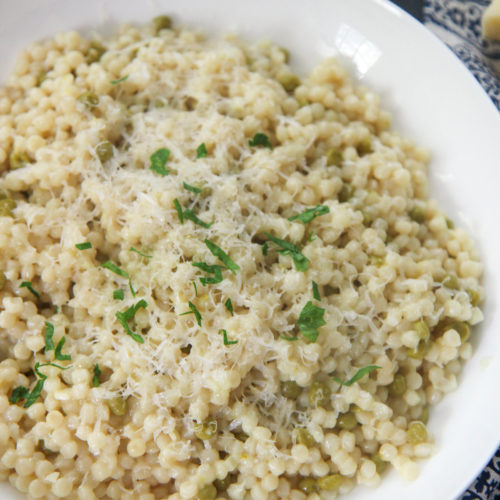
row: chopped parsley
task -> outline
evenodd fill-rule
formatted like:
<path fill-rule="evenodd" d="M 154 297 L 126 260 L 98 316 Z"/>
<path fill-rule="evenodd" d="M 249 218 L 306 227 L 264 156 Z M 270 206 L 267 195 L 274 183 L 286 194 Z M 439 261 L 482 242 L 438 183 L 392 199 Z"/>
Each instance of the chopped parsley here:
<path fill-rule="evenodd" d="M 63 336 L 57 344 L 55 348 L 55 354 L 54 356 L 56 360 L 62 361 L 71 360 L 71 355 L 64 354 L 61 352 L 64 345 L 66 341 L 66 337 Z"/>
<path fill-rule="evenodd" d="M 189 209 L 185 209 L 183 213 L 184 220 L 185 219 L 190 220 L 194 223 L 204 228 L 208 229 L 213 223 L 213 221 L 209 223 L 204 222 L 203 220 L 199 219 L 193 211 Z"/>
<path fill-rule="evenodd" d="M 301 213 L 288 218 L 289 221 L 293 221 L 297 220 L 305 224 L 317 217 L 330 213 L 329 207 L 325 205 L 318 205 L 313 208 L 307 209 Z"/>
<path fill-rule="evenodd" d="M 227 299 L 224 304 L 225 308 L 230 312 L 231 316 L 234 316 L 234 312 L 232 302 L 230 298 L 227 298 Z"/>
<path fill-rule="evenodd" d="M 295 268 L 299 271 L 304 272 L 308 269 L 308 265 L 309 259 L 302 254 L 299 250 L 297 246 L 292 243 L 282 239 L 275 237 L 270 234 L 266 232 L 265 234 L 267 238 L 273 242 L 281 248 L 281 249 L 277 251 L 283 255 L 287 255 L 291 256 L 295 264 Z"/>
<path fill-rule="evenodd" d="M 29 390 L 26 387 L 22 386 L 18 386 L 13 390 L 11 395 L 9 398 L 9 402 L 13 404 L 19 403 L 18 402 L 22 399 L 26 399 L 29 394 Z"/>
<path fill-rule="evenodd" d="M 274 149 L 267 135 L 263 133 L 255 133 L 254 138 L 248 141 L 249 145 L 252 147 L 262 146 L 270 149 Z"/>
<path fill-rule="evenodd" d="M 128 273 L 117 266 L 112 262 L 108 260 L 101 266 L 105 268 L 122 277 L 126 278 L 128 281 L 130 290 L 133 296 L 135 297 L 135 291 L 132 285 L 131 279 L 129 274 Z"/>
<path fill-rule="evenodd" d="M 112 80 L 111 83 L 113 85 L 115 85 L 125 81 L 129 78 L 129 75 L 125 75 L 125 76 L 115 80 Z"/>
<path fill-rule="evenodd" d="M 191 209 L 186 209 L 183 211 L 180 203 L 177 198 L 174 201 L 174 206 L 177 212 L 178 217 L 181 224 L 184 224 L 184 220 L 190 220 L 194 223 L 201 226 L 201 227 L 208 228 L 213 224 L 213 221 L 209 223 L 205 222 L 199 218 L 197 216 Z"/>
<path fill-rule="evenodd" d="M 324 317 L 325 309 L 313 305 L 309 300 L 301 311 L 297 325 L 301 333 L 312 342 L 316 341 L 319 334 L 318 328 L 326 324 Z"/>
<path fill-rule="evenodd" d="M 183 212 L 180 203 L 176 197 L 173 202 L 175 208 L 177 212 L 178 217 L 181 224 L 185 223 L 184 222 Z"/>
<path fill-rule="evenodd" d="M 310 242 L 312 242 L 318 238 L 314 235 L 314 231 L 310 231 L 307 237 L 307 240 Z"/>
<path fill-rule="evenodd" d="M 46 363 L 40 364 L 38 361 L 35 365 L 35 369 L 34 370 L 37 376 L 41 379 L 45 379 L 48 377 L 47 376 L 38 370 L 41 368 L 47 366 L 51 366 L 57 368 L 61 370 L 65 370 L 71 367 L 71 366 L 64 367 L 54 363 Z"/>
<path fill-rule="evenodd" d="M 86 241 L 81 243 L 75 244 L 75 247 L 79 250 L 85 250 L 90 249 L 92 248 L 92 244 L 90 242 Z"/>
<path fill-rule="evenodd" d="M 262 246 L 262 253 L 265 257 L 266 255 L 267 257 L 268 253 L 269 246 L 266 240 Z"/>
<path fill-rule="evenodd" d="M 30 281 L 24 281 L 20 284 L 20 288 L 27 288 L 35 297 L 39 299 L 40 298 L 40 294 L 32 287 L 32 282 Z"/>
<path fill-rule="evenodd" d="M 191 185 L 185 182 L 183 182 L 183 187 L 187 190 L 194 193 L 198 194 L 202 192 L 202 189 Z"/>
<path fill-rule="evenodd" d="M 318 286 L 316 282 L 314 281 L 312 281 L 312 285 L 313 297 L 314 299 L 319 301 L 321 299 Z"/>
<path fill-rule="evenodd" d="M 240 266 L 235 263 L 222 249 L 208 239 L 203 240 L 212 254 L 216 257 L 229 269 L 230 269 L 233 274 L 236 274 L 236 270 L 240 270 Z"/>
<path fill-rule="evenodd" d="M 194 281 L 192 282 L 194 289 L 196 298 L 198 295 L 198 291 L 196 283 L 196 281 Z"/>
<path fill-rule="evenodd" d="M 282 340 L 291 341 L 297 341 L 298 339 L 298 337 L 288 337 L 284 335 L 280 334 L 280 338 L 284 339 Z"/>
<path fill-rule="evenodd" d="M 342 382 L 339 378 L 335 377 L 332 378 L 341 385 L 347 386 L 351 386 L 354 383 L 358 381 L 366 375 L 370 373 L 372 371 L 377 369 L 381 369 L 381 367 L 376 365 L 368 365 L 358 370 L 353 377 L 346 382 Z"/>
<path fill-rule="evenodd" d="M 54 330 L 54 326 L 51 322 L 45 321 L 45 332 L 44 336 L 45 342 L 45 352 L 52 351 L 50 350 L 55 350 L 55 346 L 53 340 Z"/>
<path fill-rule="evenodd" d="M 92 383 L 93 387 L 97 387 L 100 385 L 100 381 L 101 369 L 100 369 L 98 364 L 95 364 L 93 368 L 93 374 Z"/>
<path fill-rule="evenodd" d="M 197 324 L 200 326 L 202 325 L 202 317 L 200 313 L 194 304 L 190 301 L 188 301 L 188 303 L 190 310 L 180 314 L 181 316 L 185 315 L 194 314 L 196 319 Z"/>
<path fill-rule="evenodd" d="M 145 309 L 148 304 L 143 298 L 134 305 L 130 307 L 123 312 L 116 312 L 116 317 L 125 330 L 125 332 L 137 342 L 142 344 L 144 343 L 144 339 L 141 335 L 134 333 L 128 324 L 129 321 L 133 319 L 138 310 L 141 308 Z"/>
<path fill-rule="evenodd" d="M 205 286 L 208 284 L 215 284 L 219 283 L 223 280 L 222 273 L 223 267 L 219 265 L 210 265 L 203 262 L 195 262 L 191 264 L 208 274 L 212 274 L 214 276 L 206 277 L 201 277 L 200 282 Z"/>
<path fill-rule="evenodd" d="M 124 300 L 124 291 L 121 289 L 117 289 L 113 291 L 113 299 L 118 300 Z"/>
<path fill-rule="evenodd" d="M 225 346 L 232 345 L 238 343 L 238 340 L 229 340 L 227 335 L 227 331 L 225 329 L 221 329 L 218 333 L 223 335 L 223 341 Z"/>
<path fill-rule="evenodd" d="M 171 170 L 164 168 L 169 158 L 170 154 L 170 150 L 166 148 L 160 148 L 150 156 L 151 166 L 150 164 L 150 169 L 155 172 L 161 175 L 161 176 L 165 176 L 169 174 Z"/>
<path fill-rule="evenodd" d="M 197 148 L 196 152 L 196 156 L 199 160 L 199 158 L 203 158 L 207 156 L 207 151 L 205 143 L 201 143 Z"/>
<path fill-rule="evenodd" d="M 145 258 L 150 258 L 153 256 L 149 255 L 148 255 L 140 251 L 133 247 L 130 247 L 129 251 L 132 252 L 136 253 L 141 256 Z"/>

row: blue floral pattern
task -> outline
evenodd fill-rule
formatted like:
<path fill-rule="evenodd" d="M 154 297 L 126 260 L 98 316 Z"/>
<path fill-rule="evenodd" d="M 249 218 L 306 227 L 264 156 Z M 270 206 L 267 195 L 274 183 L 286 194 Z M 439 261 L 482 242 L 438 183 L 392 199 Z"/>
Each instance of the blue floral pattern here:
<path fill-rule="evenodd" d="M 489 4 L 491 0 L 424 0 L 424 23 L 445 42 L 470 70 L 489 95 L 496 106 L 500 109 L 500 42 L 484 40 L 481 35 L 481 19 L 483 11 Z"/>
<path fill-rule="evenodd" d="M 481 34 L 481 18 L 485 8 L 489 5 L 490 0 L 424 0 L 424 24 L 443 40 L 468 68 L 476 78 L 491 98 L 495 104 L 500 110 L 500 42 L 484 40 Z M 496 454 L 481 473 L 460 498 L 460 500 L 500 500 L 500 447 Z"/>

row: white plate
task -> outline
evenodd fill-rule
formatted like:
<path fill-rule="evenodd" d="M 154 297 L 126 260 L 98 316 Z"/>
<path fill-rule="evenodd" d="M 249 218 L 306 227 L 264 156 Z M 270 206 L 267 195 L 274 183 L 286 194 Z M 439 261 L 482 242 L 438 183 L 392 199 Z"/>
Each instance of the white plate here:
<path fill-rule="evenodd" d="M 431 149 L 433 157 L 430 167 L 432 193 L 444 206 L 452 217 L 472 233 L 481 250 L 486 268 L 487 301 L 484 308 L 486 320 L 476 334 L 474 355 L 463 372 L 458 390 L 444 399 L 432 412 L 429 426 L 436 439 L 438 451 L 430 460 L 423 462 L 419 478 L 411 483 L 404 482 L 393 472 L 378 489 L 357 488 L 347 497 L 352 500 L 370 496 L 370 500 L 400 499 L 413 500 L 450 500 L 461 494 L 480 471 L 500 442 L 500 402 L 498 386 L 500 379 L 500 232 L 497 227 L 500 210 L 500 116 L 478 84 L 451 52 L 427 30 L 405 13 L 385 0 L 255 0 L 244 2 L 229 0 L 138 1 L 112 0 L 24 0 L 20 2 L 0 2 L 0 81 L 13 66 L 15 54 L 29 42 L 68 29 L 108 31 L 122 22 L 145 22 L 158 13 L 171 13 L 177 23 L 199 28 L 210 34 L 234 31 L 251 40 L 270 38 L 291 50 L 293 66 L 304 72 L 325 56 L 341 54 L 360 79 L 381 94 L 386 108 L 393 112 L 395 128 Z M 0 498 L 7 500 L 21 498 L 2 485 Z"/>

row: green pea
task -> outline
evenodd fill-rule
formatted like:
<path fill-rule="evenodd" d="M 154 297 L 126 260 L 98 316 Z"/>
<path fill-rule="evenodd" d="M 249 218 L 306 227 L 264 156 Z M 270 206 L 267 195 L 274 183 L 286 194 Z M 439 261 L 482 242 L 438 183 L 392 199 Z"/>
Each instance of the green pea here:
<path fill-rule="evenodd" d="M 315 445 L 316 441 L 315 440 L 308 430 L 304 428 L 300 428 L 296 429 L 296 440 L 298 444 L 302 444 L 308 447 L 309 448 Z"/>
<path fill-rule="evenodd" d="M 103 141 L 97 145 L 96 148 L 96 153 L 102 163 L 106 162 L 107 161 L 113 157 L 113 145 L 108 141 Z"/>
<path fill-rule="evenodd" d="M 342 161 L 343 159 L 343 155 L 342 151 L 336 148 L 331 148 L 326 151 L 325 157 L 326 155 L 327 165 L 330 166 L 334 165 L 337 166 L 341 166 Z"/>
<path fill-rule="evenodd" d="M 425 426 L 421 421 L 417 421 L 411 423 L 408 428 L 407 433 L 407 438 L 410 444 L 418 444 L 426 441 L 427 437 L 427 431 Z"/>
<path fill-rule="evenodd" d="M 402 374 L 397 373 L 394 377 L 393 381 L 390 385 L 389 388 L 389 392 L 391 395 L 396 397 L 401 396 L 406 392 L 406 377 Z"/>
<path fill-rule="evenodd" d="M 356 147 L 359 156 L 363 156 L 372 152 L 372 143 L 370 138 L 366 138 L 361 141 L 360 141 Z"/>
<path fill-rule="evenodd" d="M 242 442 L 245 442 L 248 438 L 249 437 L 245 432 L 241 431 L 233 431 L 233 436 L 234 434 L 235 438 Z"/>
<path fill-rule="evenodd" d="M 43 72 L 43 71 L 37 75 L 36 82 L 36 86 L 39 87 L 41 86 L 43 82 L 47 79 L 47 72 Z"/>
<path fill-rule="evenodd" d="M 479 303 L 481 298 L 480 293 L 479 291 L 472 289 L 467 289 L 466 291 L 469 296 L 472 306 L 476 307 Z"/>
<path fill-rule="evenodd" d="M 162 16 L 158 16 L 154 18 L 153 18 L 152 22 L 154 30 L 157 33 L 162 30 L 165 29 L 170 29 L 172 26 L 172 20 L 169 16 L 163 15 Z"/>
<path fill-rule="evenodd" d="M 349 412 L 343 413 L 338 417 L 337 422 L 337 427 L 350 431 L 354 429 L 358 424 L 357 420 L 354 413 L 350 411 Z"/>
<path fill-rule="evenodd" d="M 4 272 L 2 271 L 0 271 L 0 289 L 1 291 L 4 287 L 6 282 L 6 277 Z"/>
<path fill-rule="evenodd" d="M 407 351 L 408 356 L 414 359 L 419 359 L 419 360 L 423 359 L 425 355 L 426 355 L 430 348 L 430 344 L 428 341 L 420 340 L 416 348 L 414 349 L 409 348 Z"/>
<path fill-rule="evenodd" d="M 13 211 L 16 207 L 17 205 L 16 201 L 11 198 L 3 198 L 5 199 L 0 199 L 0 216 L 12 217 L 14 216 Z"/>
<path fill-rule="evenodd" d="M 382 474 L 386 469 L 388 464 L 389 463 L 384 460 L 383 459 L 378 452 L 373 454 L 372 454 L 370 458 L 373 463 L 375 464 L 377 473 Z"/>
<path fill-rule="evenodd" d="M 469 324 L 465 322 L 460 322 L 458 321 L 451 324 L 451 328 L 452 328 L 459 333 L 461 340 L 462 343 L 466 342 L 469 339 L 470 335 L 470 328 Z"/>
<path fill-rule="evenodd" d="M 106 401 L 112 413 L 117 416 L 124 416 L 127 412 L 127 401 L 124 397 L 120 396 L 117 396 Z"/>
<path fill-rule="evenodd" d="M 97 107 L 99 103 L 99 97 L 94 93 L 89 91 L 82 94 L 78 97 L 78 101 L 85 105 L 89 109 Z"/>
<path fill-rule="evenodd" d="M 329 387 L 325 383 L 319 382 L 313 382 L 309 388 L 308 393 L 308 398 L 309 402 L 312 407 L 325 406 L 330 400 L 331 391 Z"/>
<path fill-rule="evenodd" d="M 428 423 L 429 415 L 429 406 L 425 405 L 427 406 L 424 406 L 420 415 L 419 419 L 423 424 L 427 424 Z"/>
<path fill-rule="evenodd" d="M 314 493 L 317 489 L 317 483 L 315 479 L 311 477 L 307 477 L 309 478 L 304 478 L 299 481 L 298 485 L 298 489 L 307 494 L 309 494 Z"/>
<path fill-rule="evenodd" d="M 100 60 L 102 56 L 106 51 L 105 47 L 97 40 L 91 40 L 89 48 L 86 55 L 86 60 L 89 65 Z"/>
<path fill-rule="evenodd" d="M 285 72 L 281 72 L 283 73 L 278 74 L 277 79 L 279 82 L 287 92 L 293 92 L 301 83 L 299 78 L 296 74 Z"/>
<path fill-rule="evenodd" d="M 409 215 L 411 219 L 418 223 L 423 223 L 426 219 L 427 217 L 425 208 L 419 205 L 416 205 L 410 210 Z"/>
<path fill-rule="evenodd" d="M 227 476 L 223 479 L 217 479 L 213 482 L 216 488 L 219 492 L 223 492 L 226 491 L 229 486 L 236 481 L 236 475 L 231 473 L 226 475 Z"/>
<path fill-rule="evenodd" d="M 300 395 L 302 391 L 302 388 L 294 381 L 288 380 L 290 381 L 285 381 L 281 382 L 281 394 L 288 399 L 297 399 Z"/>
<path fill-rule="evenodd" d="M 454 290 L 458 290 L 460 288 L 460 284 L 458 279 L 456 275 L 448 274 L 446 274 L 443 278 L 441 282 L 446 288 Z"/>
<path fill-rule="evenodd" d="M 342 483 L 342 476 L 339 474 L 331 474 L 317 479 L 317 483 L 320 489 L 327 491 L 334 491 L 339 489 Z"/>
<path fill-rule="evenodd" d="M 430 337 L 430 331 L 428 325 L 423 320 L 419 320 L 419 321 L 413 323 L 413 328 L 416 332 L 421 340 L 428 341 Z"/>
<path fill-rule="evenodd" d="M 217 491 L 216 487 L 212 484 L 208 484 L 208 485 L 203 486 L 198 492 L 196 499 L 199 500 L 213 500 L 215 499 L 217 495 Z"/>
<path fill-rule="evenodd" d="M 283 47 L 278 48 L 283 55 L 285 64 L 286 63 L 288 63 L 290 58 L 290 54 L 289 50 Z"/>
<path fill-rule="evenodd" d="M 353 196 L 355 189 L 352 185 L 348 183 L 344 183 L 341 188 L 337 196 L 339 201 L 343 203 L 343 202 L 347 202 Z"/>
<path fill-rule="evenodd" d="M 369 258 L 369 263 L 377 267 L 382 267 L 385 263 L 385 258 L 386 257 L 382 256 L 371 255 Z"/>
<path fill-rule="evenodd" d="M 204 422 L 196 424 L 194 428 L 194 432 L 197 437 L 202 440 L 208 440 L 215 436 L 217 432 L 217 421 L 213 419 L 209 418 L 204 421 Z"/>
<path fill-rule="evenodd" d="M 15 151 L 10 154 L 9 159 L 9 169 L 14 170 L 24 167 L 31 162 L 31 158 L 23 151 Z"/>

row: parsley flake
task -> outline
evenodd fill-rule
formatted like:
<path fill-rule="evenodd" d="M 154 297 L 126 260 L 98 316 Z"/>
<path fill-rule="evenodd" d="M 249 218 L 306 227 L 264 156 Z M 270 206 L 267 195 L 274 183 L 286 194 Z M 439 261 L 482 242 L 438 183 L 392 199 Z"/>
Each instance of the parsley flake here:
<path fill-rule="evenodd" d="M 155 172 L 161 175 L 161 176 L 165 176 L 169 174 L 171 170 L 164 168 L 169 158 L 170 154 L 170 150 L 166 148 L 160 148 L 150 156 L 151 166 L 150 164 L 150 169 Z"/>
<path fill-rule="evenodd" d="M 31 392 L 27 395 L 26 400 L 24 406 L 24 408 L 28 408 L 33 405 L 41 394 L 46 378 L 43 378 L 38 380 L 35 386 Z"/>
<path fill-rule="evenodd" d="M 262 253 L 265 257 L 266 255 L 267 257 L 268 253 L 269 246 L 267 242 L 263 242 L 265 243 L 262 246 Z"/>
<path fill-rule="evenodd" d="M 202 189 L 188 184 L 189 183 L 183 182 L 183 187 L 187 190 L 194 193 L 198 194 L 202 192 Z"/>
<path fill-rule="evenodd" d="M 368 365 L 358 370 L 353 377 L 346 382 L 342 382 L 339 378 L 335 377 L 332 378 L 341 385 L 347 386 L 351 386 L 354 383 L 358 381 L 366 375 L 370 373 L 372 371 L 377 369 L 381 369 L 381 367 L 376 365 Z"/>
<path fill-rule="evenodd" d="M 53 340 L 54 330 L 54 326 L 51 322 L 45 321 L 45 332 L 44 336 L 45 342 L 45 352 L 52 351 L 50 350 L 55 350 L 55 346 Z"/>
<path fill-rule="evenodd" d="M 130 276 L 127 272 L 121 269 L 112 262 L 108 260 L 101 266 L 105 268 L 122 277 L 126 278 L 128 281 L 130 290 L 134 298 L 136 294 L 134 288 L 133 288 Z"/>
<path fill-rule="evenodd" d="M 255 133 L 254 138 L 248 141 L 249 145 L 252 147 L 262 146 L 270 149 L 274 149 L 267 135 L 263 133 Z"/>
<path fill-rule="evenodd" d="M 238 340 L 229 340 L 227 335 L 227 331 L 225 329 L 221 329 L 218 333 L 223 335 L 223 339 L 224 345 L 228 346 L 231 345 L 238 343 Z"/>
<path fill-rule="evenodd" d="M 140 251 L 133 247 L 130 247 L 129 251 L 132 252 L 136 253 L 141 256 L 145 258 L 152 258 L 152 256 L 150 255 L 148 255 Z"/>
<path fill-rule="evenodd" d="M 189 209 L 185 209 L 183 213 L 183 214 L 184 219 L 187 219 L 200 226 L 207 229 L 213 224 L 213 221 L 209 223 L 205 222 L 197 217 L 195 213 L 191 210 Z"/>
<path fill-rule="evenodd" d="M 230 298 L 227 298 L 227 299 L 224 304 L 225 308 L 230 312 L 231 316 L 234 316 L 234 312 L 232 302 Z"/>
<path fill-rule="evenodd" d="M 202 143 L 197 147 L 196 154 L 197 159 L 206 157 L 207 155 L 207 151 L 205 143 Z"/>
<path fill-rule="evenodd" d="M 307 209 L 301 213 L 288 218 L 289 221 L 293 221 L 297 220 L 305 224 L 317 217 L 330 213 L 329 207 L 325 205 L 318 205 L 313 208 Z"/>
<path fill-rule="evenodd" d="M 178 217 L 181 224 L 185 223 L 184 222 L 183 212 L 180 203 L 176 197 L 173 202 L 175 208 L 177 212 Z"/>
<path fill-rule="evenodd" d="M 194 314 L 196 319 L 197 324 L 200 326 L 202 325 L 202 317 L 200 313 L 194 304 L 190 301 L 188 301 L 188 303 L 190 310 L 180 314 L 180 316 L 192 314 Z"/>
<path fill-rule="evenodd" d="M 222 249 L 208 239 L 203 240 L 212 254 L 216 257 L 229 269 L 230 269 L 233 274 L 236 274 L 236 270 L 240 270 L 240 266 L 235 263 Z"/>
<path fill-rule="evenodd" d="M 129 75 L 125 75 L 125 76 L 115 80 L 112 80 L 111 83 L 112 85 L 116 85 L 127 80 L 129 77 Z"/>
<path fill-rule="evenodd" d="M 129 308 L 123 312 L 118 311 L 115 315 L 127 334 L 134 339 L 137 343 L 144 343 L 144 339 L 141 335 L 134 333 L 128 324 L 129 321 L 133 319 L 138 310 L 142 308 L 145 309 L 148 304 L 143 298 L 134 305 Z"/>
<path fill-rule="evenodd" d="M 91 243 L 87 241 L 88 242 L 84 242 L 76 244 L 75 243 L 75 247 L 79 250 L 85 250 L 93 248 Z"/>
<path fill-rule="evenodd" d="M 195 262 L 191 264 L 208 274 L 213 274 L 213 276 L 207 277 L 201 277 L 200 282 L 205 286 L 209 284 L 215 284 L 219 283 L 223 280 L 222 271 L 224 267 L 217 265 L 210 265 L 203 262 Z"/>
<path fill-rule="evenodd" d="M 54 354 L 55 359 L 60 361 L 71 360 L 71 355 L 64 354 L 63 355 L 61 351 L 66 341 L 66 337 L 62 337 L 55 347 L 55 356 Z"/>
<path fill-rule="evenodd" d="M 47 366 L 51 366 L 57 368 L 61 370 L 66 370 L 72 366 L 68 366 L 64 367 L 60 365 L 53 363 L 46 363 L 40 364 L 38 361 L 35 365 L 35 369 L 34 370 L 37 376 L 41 379 L 45 379 L 48 377 L 47 376 L 38 370 L 41 368 Z"/>
<path fill-rule="evenodd" d="M 319 301 L 321 299 L 318 286 L 316 282 L 314 281 L 312 281 L 312 285 L 313 297 L 314 299 Z"/>
<path fill-rule="evenodd" d="M 192 282 L 194 289 L 196 298 L 198 295 L 198 291 L 196 283 L 196 281 L 194 281 Z"/>
<path fill-rule="evenodd" d="M 30 281 L 24 281 L 20 284 L 20 288 L 27 288 L 35 297 L 39 299 L 40 298 L 40 294 L 32 287 L 32 282 Z"/>
<path fill-rule="evenodd" d="M 295 267 L 298 271 L 305 272 L 308 268 L 309 259 L 303 255 L 300 251 L 297 246 L 292 243 L 282 239 L 275 237 L 268 233 L 264 233 L 266 237 L 277 245 L 282 249 L 277 251 L 283 255 L 287 255 L 291 256 L 294 262 Z"/>
<path fill-rule="evenodd" d="M 282 340 L 291 341 L 297 341 L 298 339 L 298 337 L 288 337 L 284 335 L 280 334 L 280 338 L 284 339 Z"/>
<path fill-rule="evenodd" d="M 93 374 L 92 383 L 93 387 L 97 387 L 100 385 L 100 381 L 101 369 L 100 369 L 98 364 L 95 364 L 93 368 Z"/>
<path fill-rule="evenodd" d="M 324 317 L 325 309 L 313 305 L 309 300 L 301 311 L 297 325 L 301 333 L 312 342 L 316 341 L 319 334 L 318 328 L 326 324 Z"/>
<path fill-rule="evenodd" d="M 118 300 L 124 300 L 124 291 L 121 289 L 117 289 L 113 291 L 113 299 Z"/>
<path fill-rule="evenodd" d="M 29 391 L 26 387 L 22 386 L 18 386 L 13 390 L 11 395 L 9 398 L 9 402 L 13 404 L 19 403 L 18 402 L 22 399 L 26 399 L 29 393 Z"/>

